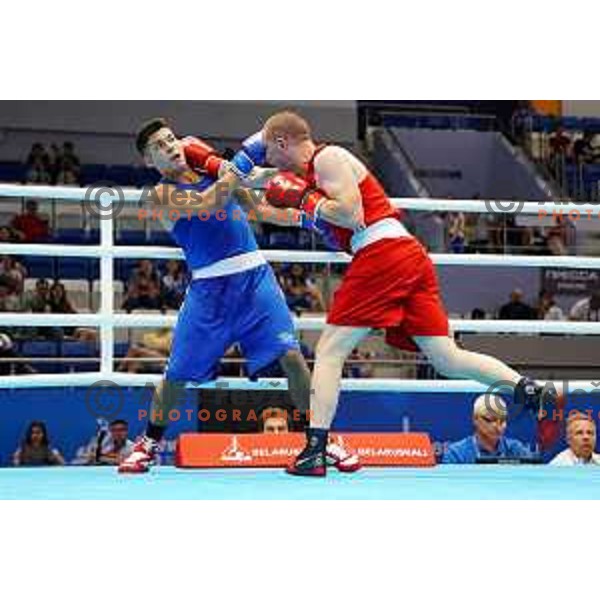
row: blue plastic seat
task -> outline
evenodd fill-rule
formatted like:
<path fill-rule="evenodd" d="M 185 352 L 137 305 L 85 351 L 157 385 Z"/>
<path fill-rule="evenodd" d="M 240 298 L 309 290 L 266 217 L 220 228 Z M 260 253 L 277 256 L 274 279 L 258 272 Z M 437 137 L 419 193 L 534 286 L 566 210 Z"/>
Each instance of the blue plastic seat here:
<path fill-rule="evenodd" d="M 26 341 L 21 344 L 21 354 L 23 357 L 42 358 L 53 358 L 59 356 L 59 341 L 37 341 Z M 61 367 L 59 362 L 41 362 L 31 361 L 31 365 L 37 372 L 44 373 L 56 373 L 61 372 Z"/>
<path fill-rule="evenodd" d="M 81 185 L 85 186 L 106 180 L 106 166 L 98 164 L 85 164 L 81 166 L 80 179 Z"/>
<path fill-rule="evenodd" d="M 40 278 L 53 279 L 55 276 L 55 260 L 53 257 L 33 256 L 22 257 L 22 261 L 27 269 L 28 276 L 34 278 Z"/>
<path fill-rule="evenodd" d="M 10 182 L 21 182 L 25 180 L 27 168 L 24 164 L 16 162 L 4 162 L 0 163 L 0 180 Z"/>
<path fill-rule="evenodd" d="M 116 342 L 114 348 L 114 354 L 115 356 L 120 358 L 126 356 L 127 353 L 130 345 L 128 342 Z"/>
<path fill-rule="evenodd" d="M 130 186 L 134 185 L 135 177 L 135 168 L 127 165 L 113 165 L 108 167 L 105 174 L 107 181 L 113 182 L 114 184 L 122 186 Z"/>
<path fill-rule="evenodd" d="M 99 353 L 97 345 L 89 342 L 73 341 L 63 341 L 62 346 L 62 356 L 65 358 L 85 358 L 98 357 Z M 90 361 L 75 361 L 65 361 L 64 368 L 66 372 L 94 371 L 98 369 L 98 364 Z"/>
<path fill-rule="evenodd" d="M 80 228 L 76 229 L 60 229 L 55 231 L 53 237 L 53 242 L 61 244 L 80 244 L 87 243 L 87 237 L 84 231 Z"/>
<path fill-rule="evenodd" d="M 170 246 L 174 246 L 175 244 L 169 232 L 164 230 L 157 230 L 153 231 L 150 231 L 150 238 L 149 243 L 153 245 Z"/>
<path fill-rule="evenodd" d="M 96 259 L 91 259 L 72 257 L 66 257 L 56 261 L 58 262 L 56 271 L 58 279 L 89 279 L 90 265 L 92 261 L 96 262 Z"/>
<path fill-rule="evenodd" d="M 160 179 L 160 174 L 155 170 L 142 167 L 135 170 L 133 174 L 133 182 L 136 187 L 142 187 L 146 185 L 156 185 Z"/>
<path fill-rule="evenodd" d="M 144 245 L 148 243 L 146 236 L 146 232 L 142 230 L 122 230 L 117 233 L 117 242 L 124 245 Z"/>

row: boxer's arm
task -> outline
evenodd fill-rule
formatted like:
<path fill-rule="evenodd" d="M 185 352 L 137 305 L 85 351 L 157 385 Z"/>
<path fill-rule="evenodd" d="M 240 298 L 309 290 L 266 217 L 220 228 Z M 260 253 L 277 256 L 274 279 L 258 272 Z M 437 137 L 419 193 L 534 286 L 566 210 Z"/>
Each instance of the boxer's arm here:
<path fill-rule="evenodd" d="M 248 214 L 249 220 L 253 220 L 264 223 L 268 223 L 276 225 L 294 227 L 301 227 L 301 211 L 291 208 L 282 208 L 274 207 L 265 200 L 263 196 L 257 196 L 257 191 L 240 188 L 235 193 L 235 198 Z"/>
<path fill-rule="evenodd" d="M 188 208 L 213 212 L 223 207 L 231 196 L 242 184 L 240 178 L 232 171 L 228 171 L 208 188 L 201 192 L 191 189 L 179 189 L 176 185 L 168 184 L 160 184 L 155 186 L 152 201 L 159 207 L 170 209 L 184 209 Z"/>
<path fill-rule="evenodd" d="M 318 216 L 323 219 L 341 227 L 352 229 L 357 229 L 364 226 L 364 217 L 361 193 L 352 168 L 347 159 L 332 147 L 324 150 L 318 155 L 315 161 L 315 175 L 317 184 L 327 197 L 319 206 Z"/>

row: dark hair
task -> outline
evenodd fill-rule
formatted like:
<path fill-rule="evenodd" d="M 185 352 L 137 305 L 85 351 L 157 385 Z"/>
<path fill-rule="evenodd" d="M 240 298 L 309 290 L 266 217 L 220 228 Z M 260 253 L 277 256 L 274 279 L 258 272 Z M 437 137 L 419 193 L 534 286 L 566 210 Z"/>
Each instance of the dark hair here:
<path fill-rule="evenodd" d="M 138 131 L 136 137 L 136 147 L 139 153 L 143 154 L 149 139 L 154 133 L 165 127 L 170 127 L 165 118 L 154 118 L 143 125 Z"/>
<path fill-rule="evenodd" d="M 272 405 L 268 404 L 260 409 L 258 424 L 260 433 L 264 430 L 265 423 L 268 418 L 276 417 L 280 417 L 285 419 L 289 430 L 292 430 L 292 421 L 290 409 L 282 405 Z"/>
<path fill-rule="evenodd" d="M 45 423 L 41 421 L 32 421 L 29 425 L 27 429 L 25 437 L 22 444 L 22 448 L 25 449 L 26 447 L 31 445 L 31 440 L 32 432 L 34 428 L 38 428 L 42 430 L 43 438 L 42 445 L 49 448 L 50 442 L 48 438 L 47 429 Z"/>
<path fill-rule="evenodd" d="M 128 423 L 126 420 L 122 419 L 116 419 L 111 422 L 110 421 L 109 427 L 112 427 L 116 425 L 122 425 L 126 427 L 128 427 Z"/>

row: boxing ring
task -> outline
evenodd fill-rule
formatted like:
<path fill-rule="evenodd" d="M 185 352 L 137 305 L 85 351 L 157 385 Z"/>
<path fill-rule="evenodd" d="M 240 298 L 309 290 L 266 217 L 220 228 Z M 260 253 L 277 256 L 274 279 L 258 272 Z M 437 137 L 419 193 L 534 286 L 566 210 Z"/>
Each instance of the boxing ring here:
<path fill-rule="evenodd" d="M 600 471 L 546 467 L 438 466 L 431 469 L 366 469 L 350 477 L 334 473 L 324 481 L 298 480 L 278 471 L 262 469 L 182 471 L 169 467 L 157 468 L 147 475 L 133 478 L 118 477 L 113 469 L 89 467 L 18 469 L 0 469 L 0 498 L 209 498 L 320 498 L 413 498 L 600 498 Z M 87 387 L 102 380 L 129 387 L 142 386 L 160 381 L 160 375 L 125 374 L 114 371 L 114 333 L 116 328 L 157 328 L 174 326 L 174 315 L 124 314 L 115 312 L 113 286 L 113 259 L 183 259 L 183 253 L 177 248 L 150 246 L 119 246 L 114 244 L 115 223 L 111 212 L 118 205 L 139 202 L 142 192 L 136 189 L 103 189 L 101 196 L 91 199 L 91 188 L 83 188 L 0 184 L 0 197 L 30 198 L 92 203 L 100 219 L 100 245 L 24 244 L 0 243 L 0 255 L 82 257 L 100 260 L 100 305 L 97 314 L 60 314 L 0 313 L 0 325 L 22 327 L 99 327 L 100 367 L 98 371 L 68 374 L 37 374 L 0 377 L 0 399 L 6 389 Z M 576 256 L 530 256 L 463 254 L 431 254 L 435 265 L 546 267 L 600 269 L 600 258 Z M 451 319 L 453 332 L 600 335 L 600 322 L 511 321 Z M 483 392 L 487 387 L 472 381 L 415 380 L 407 379 L 344 379 L 341 390 L 364 392 L 440 392 Z M 418 211 L 490 212 L 490 205 L 500 206 L 499 201 L 414 199 L 393 199 L 394 206 Z M 262 252 L 270 262 L 342 264 L 349 262 L 349 256 L 338 252 L 270 250 Z M 228 378 L 195 387 L 246 390 L 286 388 L 286 380 Z M 544 203 L 544 211 L 559 210 L 566 214 L 598 207 L 579 203 Z M 324 325 L 324 317 L 299 317 L 294 320 L 299 330 L 320 331 Z M 523 214 L 539 214 L 541 204 L 521 201 L 517 209 Z M 594 381 L 570 381 L 580 391 L 591 392 L 597 389 Z M 497 214 L 510 212 L 501 207 Z"/>

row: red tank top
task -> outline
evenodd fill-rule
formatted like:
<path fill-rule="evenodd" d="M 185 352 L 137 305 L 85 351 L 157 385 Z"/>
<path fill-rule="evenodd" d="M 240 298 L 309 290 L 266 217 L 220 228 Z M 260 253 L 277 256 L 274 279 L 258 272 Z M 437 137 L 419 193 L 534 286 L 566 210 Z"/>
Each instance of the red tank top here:
<path fill-rule="evenodd" d="M 381 220 L 387 218 L 394 218 L 400 220 L 402 213 L 392 205 L 382 186 L 373 174 L 369 170 L 359 185 L 362 201 L 365 223 L 368 226 Z M 328 227 L 341 250 L 350 252 L 350 241 L 354 233 L 352 230 L 328 223 Z M 308 164 L 306 179 L 311 187 L 317 188 L 314 164 L 317 155 L 328 145 L 324 144 L 318 146 Z"/>

